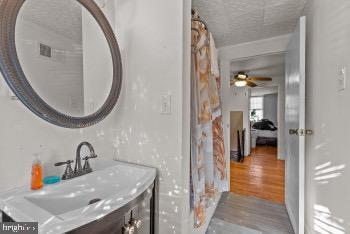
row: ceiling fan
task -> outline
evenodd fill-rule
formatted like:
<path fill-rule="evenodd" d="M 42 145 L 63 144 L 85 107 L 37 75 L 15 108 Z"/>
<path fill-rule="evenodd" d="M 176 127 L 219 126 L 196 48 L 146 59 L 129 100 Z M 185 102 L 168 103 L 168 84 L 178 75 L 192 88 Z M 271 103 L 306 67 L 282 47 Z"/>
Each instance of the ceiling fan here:
<path fill-rule="evenodd" d="M 239 72 L 231 78 L 230 83 L 231 86 L 236 85 L 234 86 L 241 87 L 246 87 L 244 86 L 254 87 L 258 86 L 257 84 L 252 81 L 272 81 L 272 78 L 268 77 L 249 77 L 247 73 L 243 71 L 241 71 Z"/>

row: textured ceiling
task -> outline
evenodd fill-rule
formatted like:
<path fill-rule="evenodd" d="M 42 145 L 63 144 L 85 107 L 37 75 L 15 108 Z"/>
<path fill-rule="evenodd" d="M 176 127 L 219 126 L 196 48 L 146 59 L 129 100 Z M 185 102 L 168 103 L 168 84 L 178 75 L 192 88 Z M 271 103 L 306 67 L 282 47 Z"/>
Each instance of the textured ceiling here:
<path fill-rule="evenodd" d="M 270 82 L 255 82 L 261 87 L 269 87 L 278 86 L 282 80 L 285 76 L 285 72 L 284 65 L 285 67 L 284 58 L 284 54 L 278 54 L 274 55 L 261 56 L 244 60 L 236 61 L 231 62 L 231 75 L 237 74 L 239 71 L 243 71 L 247 72 L 249 76 L 256 76 L 271 77 L 273 80 Z"/>
<path fill-rule="evenodd" d="M 201 17 L 207 22 L 208 26 L 214 37 L 218 48 L 219 47 L 241 43 L 263 39 L 285 34 L 292 32 L 296 26 L 297 20 L 300 16 L 307 0 L 193 0 L 193 8 L 198 10 Z"/>
<path fill-rule="evenodd" d="M 51 30 L 59 34 L 74 40 L 74 41 L 78 43 L 82 41 L 82 9 L 86 9 L 80 4 L 74 0 L 26 0 L 20 11 L 19 16 L 24 19 L 36 24 L 40 26 Z"/>

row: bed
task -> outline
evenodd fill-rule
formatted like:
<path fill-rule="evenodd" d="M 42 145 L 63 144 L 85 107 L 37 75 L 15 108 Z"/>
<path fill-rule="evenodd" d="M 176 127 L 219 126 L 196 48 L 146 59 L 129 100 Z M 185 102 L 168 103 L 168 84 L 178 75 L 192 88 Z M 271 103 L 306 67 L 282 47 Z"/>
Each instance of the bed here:
<path fill-rule="evenodd" d="M 251 130 L 252 148 L 255 148 L 257 144 L 260 145 L 264 145 L 277 146 L 277 135 L 278 133 L 277 128 L 270 120 L 264 119 L 260 121 L 253 124 Z"/>

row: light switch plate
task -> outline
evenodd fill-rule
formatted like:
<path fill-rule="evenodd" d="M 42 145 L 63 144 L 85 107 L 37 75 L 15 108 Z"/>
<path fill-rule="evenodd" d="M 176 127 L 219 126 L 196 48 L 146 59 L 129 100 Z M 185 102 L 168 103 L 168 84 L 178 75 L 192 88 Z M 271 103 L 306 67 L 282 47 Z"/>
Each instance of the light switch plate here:
<path fill-rule="evenodd" d="M 161 98 L 161 114 L 168 115 L 172 114 L 171 113 L 171 95 L 163 95 Z"/>
<path fill-rule="evenodd" d="M 346 89 L 346 69 L 347 68 L 343 67 L 340 72 L 338 79 L 338 91 L 341 91 Z"/>

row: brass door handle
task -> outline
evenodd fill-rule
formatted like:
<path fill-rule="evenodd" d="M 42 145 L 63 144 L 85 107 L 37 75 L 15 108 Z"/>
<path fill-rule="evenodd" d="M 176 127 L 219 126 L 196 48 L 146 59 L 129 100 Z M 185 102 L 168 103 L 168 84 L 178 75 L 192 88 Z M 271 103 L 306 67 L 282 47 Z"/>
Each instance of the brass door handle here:
<path fill-rule="evenodd" d="M 313 130 L 307 129 L 289 129 L 289 134 L 292 135 L 302 136 L 311 135 L 313 134 Z"/>

